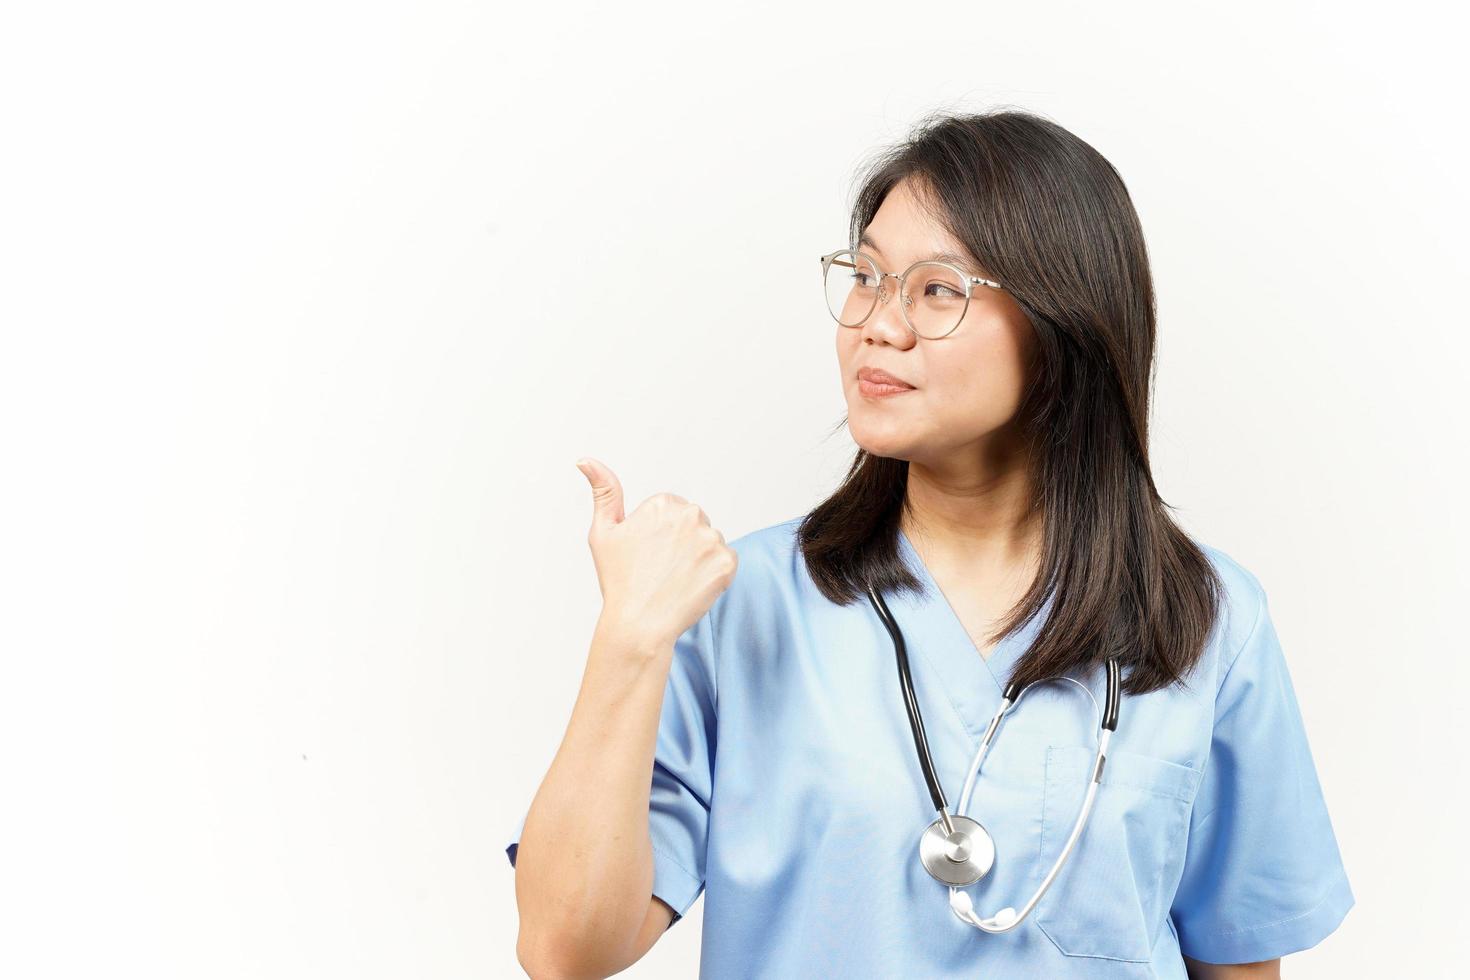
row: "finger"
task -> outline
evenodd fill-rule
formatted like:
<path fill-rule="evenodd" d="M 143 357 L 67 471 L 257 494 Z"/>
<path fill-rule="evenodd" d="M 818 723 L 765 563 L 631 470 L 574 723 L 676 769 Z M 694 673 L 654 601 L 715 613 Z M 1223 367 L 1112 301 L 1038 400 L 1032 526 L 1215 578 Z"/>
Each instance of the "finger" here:
<path fill-rule="evenodd" d="M 577 466 L 587 479 L 592 489 L 593 501 L 593 521 L 595 525 L 614 525 L 622 522 L 625 516 L 624 509 L 623 491 L 619 480 L 609 467 L 590 457 L 583 457 L 577 461 Z"/>

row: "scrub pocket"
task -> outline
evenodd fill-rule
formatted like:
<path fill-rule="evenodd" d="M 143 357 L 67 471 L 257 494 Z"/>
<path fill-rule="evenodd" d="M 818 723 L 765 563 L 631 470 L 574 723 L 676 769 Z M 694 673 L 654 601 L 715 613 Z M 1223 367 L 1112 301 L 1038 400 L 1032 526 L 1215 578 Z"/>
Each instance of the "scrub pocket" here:
<path fill-rule="evenodd" d="M 1201 771 L 1153 756 L 1112 749 L 1108 755 L 1091 813 L 1073 851 L 1033 913 L 1038 926 L 1064 955 L 1147 963 L 1172 899 L 1165 884 L 1176 880 L 1184 862 L 1189 814 L 1201 777 Z M 1041 840 L 1036 885 L 1055 861 L 1069 835 L 1087 788 L 1096 747 L 1092 746 L 1049 746 L 1047 752 Z"/>

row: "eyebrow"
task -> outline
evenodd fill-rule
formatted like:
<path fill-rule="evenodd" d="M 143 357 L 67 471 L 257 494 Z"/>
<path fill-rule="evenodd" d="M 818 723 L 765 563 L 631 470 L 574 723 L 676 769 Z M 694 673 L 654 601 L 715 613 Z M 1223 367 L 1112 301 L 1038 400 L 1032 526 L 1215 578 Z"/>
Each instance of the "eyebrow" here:
<path fill-rule="evenodd" d="M 969 273 L 973 265 L 973 260 L 949 251 L 939 251 L 917 261 L 937 261 L 946 262 L 958 266 Z M 881 256 L 882 252 L 879 246 L 865 231 L 859 238 L 859 244 L 870 248 Z"/>

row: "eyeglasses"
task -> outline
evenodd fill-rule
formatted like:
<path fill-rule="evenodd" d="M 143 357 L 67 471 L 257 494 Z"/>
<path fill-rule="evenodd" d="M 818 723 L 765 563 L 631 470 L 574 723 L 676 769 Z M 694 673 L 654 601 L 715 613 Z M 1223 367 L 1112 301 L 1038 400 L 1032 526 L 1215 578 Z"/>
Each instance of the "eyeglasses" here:
<path fill-rule="evenodd" d="M 905 323 L 916 336 L 925 339 L 941 339 L 954 331 L 966 315 L 975 283 L 996 289 L 1004 288 L 1000 283 L 968 274 L 950 263 L 930 260 L 916 262 L 900 275 L 880 272 L 874 259 L 860 250 L 844 249 L 820 256 L 828 310 L 841 326 L 859 327 L 889 295 L 883 287 L 885 278 L 899 279 L 900 310 Z"/>

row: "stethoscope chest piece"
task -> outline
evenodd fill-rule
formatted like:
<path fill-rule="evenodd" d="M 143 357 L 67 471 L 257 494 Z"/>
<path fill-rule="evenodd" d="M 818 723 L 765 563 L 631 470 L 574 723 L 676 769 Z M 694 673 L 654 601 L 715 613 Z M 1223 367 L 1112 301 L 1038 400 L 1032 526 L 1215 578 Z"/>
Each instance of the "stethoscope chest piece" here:
<path fill-rule="evenodd" d="M 991 870 L 995 859 L 995 848 L 992 838 L 982 825 L 972 818 L 952 813 L 950 820 L 954 833 L 946 834 L 943 818 L 937 819 L 926 828 L 919 842 L 920 857 L 925 869 L 938 881 L 956 887 L 964 887 L 979 881 Z"/>

